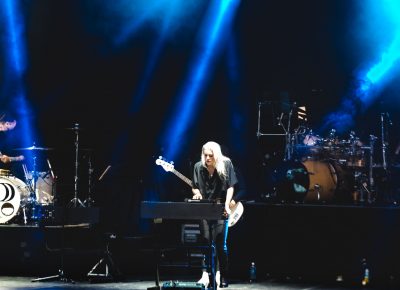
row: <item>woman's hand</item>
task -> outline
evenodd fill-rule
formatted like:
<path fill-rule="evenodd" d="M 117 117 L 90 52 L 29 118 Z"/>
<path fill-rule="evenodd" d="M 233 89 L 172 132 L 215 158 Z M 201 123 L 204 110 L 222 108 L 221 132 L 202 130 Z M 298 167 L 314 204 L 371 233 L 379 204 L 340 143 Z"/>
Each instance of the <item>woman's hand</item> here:
<path fill-rule="evenodd" d="M 202 193 L 201 195 L 200 190 L 196 189 L 194 190 L 193 191 L 193 195 L 194 193 L 193 198 L 195 200 L 201 200 L 202 198 Z"/>
<path fill-rule="evenodd" d="M 225 212 L 228 217 L 231 213 L 232 213 L 230 205 L 230 203 L 225 203 Z"/>

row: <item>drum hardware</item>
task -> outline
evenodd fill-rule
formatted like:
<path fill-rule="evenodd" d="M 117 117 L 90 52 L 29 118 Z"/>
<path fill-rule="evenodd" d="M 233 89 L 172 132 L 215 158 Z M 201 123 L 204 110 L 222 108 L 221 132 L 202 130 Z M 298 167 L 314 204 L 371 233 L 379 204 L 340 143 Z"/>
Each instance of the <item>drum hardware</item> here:
<path fill-rule="evenodd" d="M 52 168 L 51 164 L 49 159 L 47 158 L 46 160 L 48 165 L 50 174 L 53 181 L 51 188 L 51 194 L 53 199 L 52 202 L 54 205 L 56 202 L 58 197 L 56 191 L 57 179 Z"/>
<path fill-rule="evenodd" d="M 84 203 L 87 207 L 91 207 L 94 203 L 94 201 L 91 196 L 92 182 L 91 182 L 93 171 L 91 159 L 91 154 L 89 154 L 88 159 L 88 194 L 86 199 L 84 202 Z"/>
<path fill-rule="evenodd" d="M 0 176 L 6 176 L 6 177 L 11 175 L 10 172 L 10 170 L 4 169 L 0 169 Z"/>
<path fill-rule="evenodd" d="M 78 197 L 78 171 L 79 163 L 78 159 L 79 147 L 79 131 L 81 130 L 78 123 L 75 123 L 73 128 L 66 128 L 74 131 L 76 136 L 75 143 L 75 166 L 74 185 L 74 197 L 68 204 L 69 206 L 76 207 L 80 206 L 82 207 L 86 207 Z"/>
<path fill-rule="evenodd" d="M 387 148 L 389 145 L 388 141 L 386 139 L 386 129 L 385 131 L 387 124 L 385 123 L 392 125 L 392 123 L 389 117 L 389 115 L 386 111 L 386 113 L 381 113 L 380 117 L 381 125 L 381 135 L 382 155 L 382 162 L 383 168 L 386 172 L 387 168 Z"/>
<path fill-rule="evenodd" d="M 30 147 L 18 148 L 14 148 L 14 150 L 18 150 L 35 151 L 46 151 L 53 150 L 53 148 L 42 147 L 38 147 L 34 145 Z"/>
<path fill-rule="evenodd" d="M 373 175 L 374 157 L 374 146 L 375 142 L 377 139 L 377 137 L 373 135 L 370 135 L 369 142 L 369 148 L 370 152 L 369 157 L 369 185 L 371 190 L 374 191 L 375 184 Z"/>
<path fill-rule="evenodd" d="M 292 134 L 291 131 L 291 122 L 294 111 L 298 112 L 299 110 L 306 112 L 302 109 L 299 109 L 296 102 L 291 103 L 275 101 L 263 101 L 258 103 L 258 118 L 257 137 L 266 136 L 285 136 L 285 147 L 284 160 L 291 160 L 292 158 L 295 140 L 298 133 Z M 289 109 L 288 113 L 286 114 L 283 112 L 280 113 L 279 117 L 273 118 L 274 126 L 276 121 L 278 121 L 276 125 L 281 127 L 285 133 L 261 133 L 261 127 L 260 123 L 261 119 L 261 107 L 265 105 L 274 105 L 279 104 Z M 285 115 L 287 115 L 287 121 L 286 128 L 283 120 L 285 119 L 286 121 Z M 302 120 L 305 120 L 303 115 Z M 272 114 L 276 117 L 275 113 Z"/>
<path fill-rule="evenodd" d="M 16 149 L 19 150 L 27 150 L 32 151 L 32 162 L 33 172 L 29 173 L 25 164 L 22 165 L 24 172 L 25 180 L 29 190 L 29 195 L 22 206 L 23 216 L 23 223 L 26 224 L 28 223 L 28 220 L 35 222 L 39 221 L 40 217 L 40 205 L 38 201 L 39 197 L 37 187 L 38 178 L 37 165 L 37 157 L 35 153 L 38 150 L 47 150 L 47 148 L 40 147 L 36 147 L 34 143 L 34 145 L 30 147 Z"/>
<path fill-rule="evenodd" d="M 315 184 L 314 187 L 315 190 L 317 194 L 317 201 L 321 200 L 320 199 L 320 185 L 319 184 Z"/>

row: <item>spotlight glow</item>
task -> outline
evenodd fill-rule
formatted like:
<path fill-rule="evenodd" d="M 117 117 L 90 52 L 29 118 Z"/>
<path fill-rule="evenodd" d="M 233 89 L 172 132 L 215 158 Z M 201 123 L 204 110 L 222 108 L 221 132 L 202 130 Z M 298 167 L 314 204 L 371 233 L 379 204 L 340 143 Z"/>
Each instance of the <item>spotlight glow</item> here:
<path fill-rule="evenodd" d="M 12 105 L 17 114 L 19 126 L 21 126 L 23 132 L 24 144 L 32 144 L 32 128 L 30 128 L 30 123 L 28 119 L 29 113 L 28 105 L 26 99 L 25 87 L 23 83 L 23 78 L 26 68 L 26 54 L 24 41 L 24 35 L 25 31 L 23 18 L 17 6 L 16 6 L 19 2 L 11 0 L 0 1 L 0 2 L 4 9 L 5 15 L 5 22 L 6 40 L 5 45 L 6 57 L 8 61 L 6 76 L 7 90 L 3 93 L 12 100 Z"/>
<path fill-rule="evenodd" d="M 197 42 L 197 49 L 193 53 L 193 59 L 190 64 L 189 71 L 187 78 L 183 83 L 182 89 L 175 102 L 174 109 L 170 115 L 172 118 L 168 120 L 166 129 L 161 138 L 161 142 L 165 150 L 167 158 L 174 159 L 178 148 L 183 148 L 187 141 L 188 136 L 185 134 L 199 114 L 200 108 L 200 97 L 204 89 L 213 73 L 213 64 L 214 60 L 226 43 L 226 38 L 229 34 L 231 23 L 240 0 L 225 0 L 223 1 L 216 1 L 210 2 L 210 6 L 207 12 L 206 18 L 199 35 Z"/>
<path fill-rule="evenodd" d="M 386 0 L 378 1 L 370 0 L 362 3 L 362 9 L 366 9 L 365 12 L 367 21 L 364 23 L 366 27 L 360 30 L 364 34 L 369 36 L 364 38 L 381 51 L 373 54 L 378 55 L 376 58 L 380 60 L 368 69 L 357 75 L 358 82 L 342 102 L 341 106 L 338 111 L 332 113 L 326 117 L 323 127 L 327 128 L 329 126 L 336 128 L 339 132 L 346 130 L 354 124 L 354 116 L 358 114 L 360 110 L 366 109 L 377 97 L 380 89 L 386 84 L 388 79 L 391 77 L 390 72 L 399 64 L 400 54 L 400 2 L 397 0 Z M 387 44 L 387 48 L 384 48 L 382 53 L 382 44 Z M 387 40 L 388 35 L 392 35 L 392 40 Z M 374 37 L 371 41 L 371 36 Z"/>

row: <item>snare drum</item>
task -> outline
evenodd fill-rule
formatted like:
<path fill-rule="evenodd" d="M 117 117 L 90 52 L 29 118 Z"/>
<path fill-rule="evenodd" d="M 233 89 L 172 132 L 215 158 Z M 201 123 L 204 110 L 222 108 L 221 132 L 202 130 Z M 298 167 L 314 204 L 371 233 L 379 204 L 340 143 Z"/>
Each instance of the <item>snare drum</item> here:
<path fill-rule="evenodd" d="M 37 172 L 36 189 L 36 202 L 37 202 L 41 205 L 48 205 L 52 203 L 54 198 L 52 197 L 54 197 L 53 193 L 55 185 L 54 181 L 50 173 L 48 172 Z M 28 180 L 32 180 L 32 178 L 33 172 L 29 172 L 27 175 Z M 32 188 L 34 187 L 32 183 Z"/>
<path fill-rule="evenodd" d="M 24 182 L 17 178 L 12 176 L 4 177 L 6 176 L 0 176 L 0 224 L 6 223 L 13 219 L 17 214 L 21 206 L 29 195 L 29 191 L 27 186 Z"/>

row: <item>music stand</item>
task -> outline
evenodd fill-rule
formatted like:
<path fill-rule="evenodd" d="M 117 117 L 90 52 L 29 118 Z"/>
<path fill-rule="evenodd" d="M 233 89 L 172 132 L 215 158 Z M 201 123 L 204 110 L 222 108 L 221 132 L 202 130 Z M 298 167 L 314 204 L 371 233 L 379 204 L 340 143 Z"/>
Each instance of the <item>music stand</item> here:
<path fill-rule="evenodd" d="M 78 159 L 79 149 L 79 131 L 81 130 L 78 123 L 75 123 L 73 128 L 66 128 L 74 131 L 76 136 L 75 145 L 75 167 L 74 186 L 74 197 L 68 204 L 69 206 L 74 207 L 79 207 L 77 206 L 86 207 L 78 197 L 78 171 L 79 163 Z"/>

